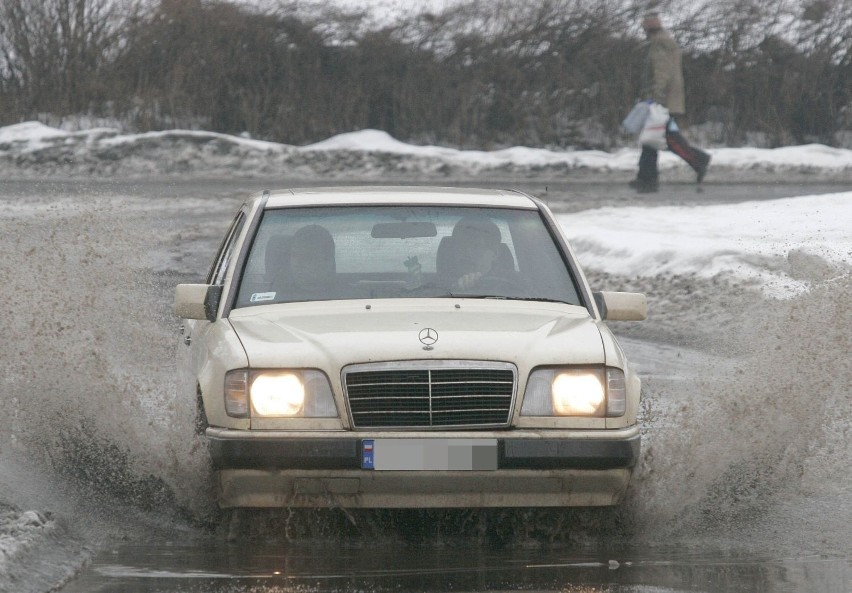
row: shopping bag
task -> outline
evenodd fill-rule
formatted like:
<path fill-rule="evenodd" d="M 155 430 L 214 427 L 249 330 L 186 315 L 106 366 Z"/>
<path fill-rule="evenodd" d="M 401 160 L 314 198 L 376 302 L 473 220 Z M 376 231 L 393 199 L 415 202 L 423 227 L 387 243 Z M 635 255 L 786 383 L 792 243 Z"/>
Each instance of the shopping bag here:
<path fill-rule="evenodd" d="M 622 128 L 632 135 L 638 135 L 643 128 L 649 113 L 650 104 L 646 101 L 639 101 L 636 104 L 628 114 L 621 124 Z"/>
<path fill-rule="evenodd" d="M 670 117 L 668 109 L 659 103 L 651 103 L 649 107 L 648 115 L 639 136 L 639 141 L 640 145 L 657 150 L 663 150 L 667 148 L 666 135 L 666 127 Z"/>

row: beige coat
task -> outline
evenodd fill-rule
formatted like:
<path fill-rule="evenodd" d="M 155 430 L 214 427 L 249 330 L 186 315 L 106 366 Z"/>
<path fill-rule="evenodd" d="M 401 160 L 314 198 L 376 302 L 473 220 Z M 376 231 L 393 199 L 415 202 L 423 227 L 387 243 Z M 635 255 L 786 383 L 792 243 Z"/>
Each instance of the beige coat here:
<path fill-rule="evenodd" d="M 647 52 L 642 81 L 642 98 L 650 98 L 667 107 L 672 115 L 677 115 L 685 113 L 685 97 L 681 58 L 681 50 L 669 33 L 661 29 L 650 34 L 647 43 Z"/>

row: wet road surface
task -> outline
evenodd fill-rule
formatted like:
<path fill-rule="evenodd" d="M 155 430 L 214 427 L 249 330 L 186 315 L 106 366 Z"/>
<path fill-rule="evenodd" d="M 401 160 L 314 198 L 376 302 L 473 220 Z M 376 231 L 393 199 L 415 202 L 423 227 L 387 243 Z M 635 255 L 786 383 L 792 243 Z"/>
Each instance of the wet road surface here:
<path fill-rule="evenodd" d="M 796 558 L 745 556 L 729 551 L 666 549 L 629 549 L 613 547 L 600 552 L 566 551 L 485 551 L 474 546 L 463 549 L 395 549 L 381 545 L 349 548 L 303 545 L 226 545 L 210 541 L 190 546 L 172 542 L 121 547 L 101 553 L 75 582 L 63 589 L 61 593 L 163 593 L 322 592 L 347 591 L 555 591 L 577 593 L 761 592 L 848 591 L 850 567 L 845 559 L 811 556 Z"/>

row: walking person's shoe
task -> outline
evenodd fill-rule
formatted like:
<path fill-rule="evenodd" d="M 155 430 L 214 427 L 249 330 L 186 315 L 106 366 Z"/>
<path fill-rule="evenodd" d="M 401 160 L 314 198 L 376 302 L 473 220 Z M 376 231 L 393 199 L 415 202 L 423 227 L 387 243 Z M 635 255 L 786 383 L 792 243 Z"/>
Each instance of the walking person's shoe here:
<path fill-rule="evenodd" d="M 696 163 L 695 168 L 697 176 L 697 183 L 701 183 L 706 175 L 711 159 L 711 155 L 703 151 L 696 150 Z"/>
<path fill-rule="evenodd" d="M 637 178 L 629 182 L 629 186 L 637 191 L 637 193 L 655 193 L 659 191 L 659 187 L 658 182 L 654 181 L 641 180 Z"/>

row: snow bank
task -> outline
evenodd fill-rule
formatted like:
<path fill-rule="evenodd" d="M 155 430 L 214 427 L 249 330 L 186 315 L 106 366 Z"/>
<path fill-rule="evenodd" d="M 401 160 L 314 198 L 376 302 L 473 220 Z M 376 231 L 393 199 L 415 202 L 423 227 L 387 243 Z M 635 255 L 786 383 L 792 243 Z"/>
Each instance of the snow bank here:
<path fill-rule="evenodd" d="M 78 541 L 66 531 L 65 526 L 51 513 L 33 510 L 26 510 L 0 501 L 0 591 L 12 593 L 40 593 L 51 590 L 71 578 L 88 555 Z M 8 469 L 0 458 L 0 470 Z"/>
<path fill-rule="evenodd" d="M 53 526 L 52 520 L 47 516 L 37 511 L 32 510 L 22 511 L 16 508 L 0 503 L 0 573 L 7 573 L 11 562 L 31 541 L 38 539 L 42 532 L 50 530 Z"/>
<path fill-rule="evenodd" d="M 68 133 L 33 121 L 0 128 L 0 174 L 10 178 L 98 176 L 146 176 L 154 174 L 168 176 L 280 176 L 352 180 L 440 178 L 484 178 L 589 179 L 626 178 L 633 175 L 638 161 L 638 148 L 625 148 L 612 152 L 594 151 L 563 151 L 523 147 L 514 147 L 491 151 L 463 150 L 437 146 L 418 146 L 398 141 L 382 130 L 364 130 L 342 134 L 314 144 L 294 146 L 217 133 L 186 130 L 173 130 L 126 135 L 106 127 Z M 852 151 L 819 145 L 808 145 L 775 149 L 721 148 L 711 150 L 713 161 L 708 181 L 765 180 L 768 174 L 825 181 L 852 181 Z M 662 152 L 659 165 L 669 179 L 694 179 L 694 174 L 678 157 Z"/>
<path fill-rule="evenodd" d="M 627 277 L 673 274 L 709 277 L 722 273 L 760 282 L 767 294 L 777 296 L 796 294 L 806 289 L 813 280 L 822 281 L 840 273 L 840 268 L 852 265 L 852 234 L 849 230 L 849 222 L 852 218 L 852 192 L 723 205 L 603 208 L 558 216 L 584 267 Z"/>
<path fill-rule="evenodd" d="M 48 140 L 69 135 L 61 130 L 44 125 L 38 122 L 25 122 L 23 123 L 0 128 L 0 145 L 17 143 L 26 145 L 30 149 L 39 147 L 43 140 Z"/>

